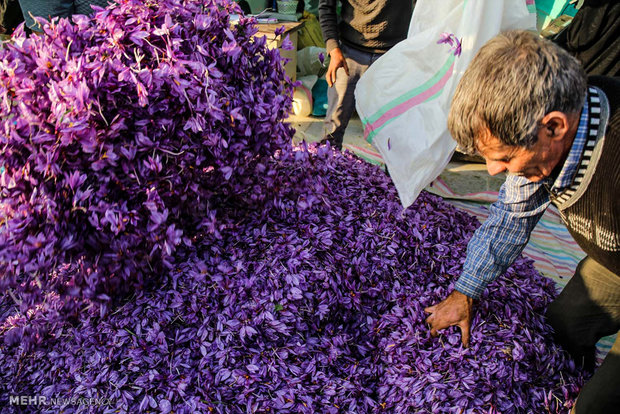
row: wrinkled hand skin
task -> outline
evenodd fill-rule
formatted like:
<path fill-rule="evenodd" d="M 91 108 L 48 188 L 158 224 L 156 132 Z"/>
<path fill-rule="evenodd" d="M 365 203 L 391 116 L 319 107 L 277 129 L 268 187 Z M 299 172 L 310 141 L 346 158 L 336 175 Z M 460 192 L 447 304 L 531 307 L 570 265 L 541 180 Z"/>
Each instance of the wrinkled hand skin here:
<path fill-rule="evenodd" d="M 465 347 L 469 346 L 471 322 L 473 317 L 474 300 L 461 292 L 454 290 L 441 302 L 425 309 L 425 312 L 430 313 L 425 322 L 430 326 L 432 337 L 438 336 L 438 331 L 451 326 L 459 326 L 462 336 L 462 342 Z"/>
<path fill-rule="evenodd" d="M 330 53 L 330 61 L 328 69 L 325 76 L 327 82 L 330 88 L 332 87 L 336 80 L 336 73 L 339 67 L 343 67 L 348 77 L 349 73 L 349 70 L 345 59 L 340 48 L 334 48 Z"/>

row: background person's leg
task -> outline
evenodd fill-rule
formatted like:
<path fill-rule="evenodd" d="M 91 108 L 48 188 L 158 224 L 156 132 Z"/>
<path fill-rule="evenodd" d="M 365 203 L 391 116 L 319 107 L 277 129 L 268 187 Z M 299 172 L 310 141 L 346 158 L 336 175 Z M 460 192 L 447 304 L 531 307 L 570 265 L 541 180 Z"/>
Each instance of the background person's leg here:
<path fill-rule="evenodd" d="M 75 14 L 80 14 L 89 15 L 93 13 L 91 5 L 96 5 L 102 7 L 107 7 L 109 3 L 114 1 L 112 0 L 75 0 Z"/>
<path fill-rule="evenodd" d="M 355 107 L 354 89 L 359 79 L 369 66 L 372 54 L 357 50 L 346 46 L 342 46 L 342 51 L 347 63 L 349 70 L 349 76 L 347 76 L 343 68 L 338 69 L 335 84 L 330 88 L 328 88 L 328 107 L 325 119 L 325 131 L 324 140 L 329 140 L 332 145 L 338 149 L 341 149 L 345 131 Z"/>
<path fill-rule="evenodd" d="M 42 17 L 49 21 L 53 17 L 68 17 L 74 13 L 74 0 L 19 0 L 20 5 L 27 26 L 35 31 L 41 31 L 41 28 L 38 28 L 31 16 L 35 16 Z"/>
<path fill-rule="evenodd" d="M 4 35 L 10 36 L 14 30 L 20 23 L 24 21 L 23 16 L 18 0 L 0 0 L 0 32 Z"/>

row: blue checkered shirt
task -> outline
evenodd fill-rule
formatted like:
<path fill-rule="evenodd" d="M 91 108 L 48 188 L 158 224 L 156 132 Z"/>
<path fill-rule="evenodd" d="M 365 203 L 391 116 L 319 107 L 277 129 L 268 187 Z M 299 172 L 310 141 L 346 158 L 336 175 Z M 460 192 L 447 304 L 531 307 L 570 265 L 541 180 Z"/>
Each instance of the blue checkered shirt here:
<path fill-rule="evenodd" d="M 521 176 L 509 175 L 500 189 L 498 199 L 490 208 L 489 217 L 475 233 L 468 245 L 467 254 L 462 273 L 455 285 L 455 289 L 475 299 L 479 298 L 486 286 L 504 272 L 520 254 L 529 240 L 530 234 L 550 203 L 549 187 L 552 192 L 557 193 L 570 186 L 579 166 L 581 156 L 586 140 L 586 132 L 588 121 L 588 106 L 587 99 L 581 114 L 577 133 L 568 156 L 558 177 L 554 180 L 550 178 L 534 183 Z"/>

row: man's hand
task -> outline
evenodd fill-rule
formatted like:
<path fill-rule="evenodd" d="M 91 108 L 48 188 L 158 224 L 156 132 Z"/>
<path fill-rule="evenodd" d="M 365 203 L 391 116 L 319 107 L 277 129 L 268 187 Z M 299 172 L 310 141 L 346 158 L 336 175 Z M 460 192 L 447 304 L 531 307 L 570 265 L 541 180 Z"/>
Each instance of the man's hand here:
<path fill-rule="evenodd" d="M 437 336 L 439 330 L 452 326 L 457 326 L 461 329 L 463 346 L 468 347 L 470 338 L 471 321 L 473 316 L 473 299 L 460 292 L 453 290 L 448 297 L 441 302 L 425 309 L 425 312 L 430 313 L 426 321 L 430 326 L 432 337 Z"/>
<path fill-rule="evenodd" d="M 333 86 L 336 80 L 336 73 L 339 67 L 343 67 L 348 77 L 349 73 L 349 70 L 345 59 L 340 48 L 334 48 L 330 53 L 330 61 L 328 69 L 325 76 L 329 87 Z"/>

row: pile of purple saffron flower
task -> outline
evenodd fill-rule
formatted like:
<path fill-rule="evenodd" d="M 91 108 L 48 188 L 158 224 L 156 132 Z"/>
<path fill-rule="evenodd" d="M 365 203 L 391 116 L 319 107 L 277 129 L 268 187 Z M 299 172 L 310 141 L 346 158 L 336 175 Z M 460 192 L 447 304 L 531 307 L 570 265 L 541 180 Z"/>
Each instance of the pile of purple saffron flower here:
<path fill-rule="evenodd" d="M 476 220 L 426 192 L 404 214 L 387 175 L 349 154 L 336 154 L 326 147 L 311 148 L 269 159 L 263 167 L 271 174 L 253 174 L 244 182 L 256 191 L 231 197 L 236 184 L 212 200 L 218 206 L 213 229 L 189 247 L 180 247 L 175 254 L 175 265 L 156 288 L 138 290 L 102 317 L 85 298 L 77 317 L 51 326 L 46 317 L 62 306 L 57 296 L 47 295 L 44 306 L 34 306 L 24 314 L 16 312 L 8 296 L 1 302 L 2 318 L 0 325 L 0 404 L 6 405 L 9 395 L 34 395 L 98 399 L 111 405 L 98 407 L 95 412 L 173 412 L 388 413 L 421 412 L 471 413 L 568 412 L 585 378 L 553 341 L 541 314 L 555 293 L 552 282 L 540 276 L 529 261 L 521 258 L 504 276 L 489 286 L 477 310 L 470 348 L 462 348 L 458 332 L 450 329 L 438 338 L 430 337 L 423 308 L 444 298 L 460 271 L 467 241 L 478 224 Z M 87 407 L 66 407 L 88 413 Z"/>
<path fill-rule="evenodd" d="M 281 122 L 291 109 L 291 82 L 285 76 L 279 51 L 267 49 L 265 37 L 253 38 L 257 30 L 253 20 L 243 18 L 233 25 L 229 13 L 240 11 L 235 3 L 222 0 L 170 0 L 158 1 L 124 0 L 106 9 L 97 8 L 94 17 L 79 16 L 42 23 L 44 34 L 27 37 L 20 31 L 0 49 L 1 195 L 0 270 L 3 287 L 34 283 L 59 291 L 64 283 L 68 294 L 106 301 L 111 291 L 146 285 L 151 274 L 171 268 L 175 249 L 181 244 L 189 245 L 195 233 L 212 225 L 208 215 L 209 199 L 217 182 L 243 177 L 259 157 L 270 155 L 276 150 L 289 147 L 293 130 Z M 57 268 L 59 264 L 78 259 L 79 267 L 71 272 L 69 286 Z"/>
<path fill-rule="evenodd" d="M 0 406 L 9 412 L 316 413 L 472 413 L 569 412 L 585 376 L 553 341 L 541 314 L 555 294 L 553 283 L 537 274 L 529 260 L 521 259 L 485 291 L 474 322 L 470 348 L 462 348 L 458 331 L 450 329 L 437 338 L 430 337 L 423 308 L 444 298 L 460 273 L 467 243 L 478 224 L 476 220 L 426 192 L 404 213 L 388 177 L 378 168 L 324 146 L 291 148 L 291 128 L 281 121 L 290 109 L 291 95 L 277 52 L 267 50 L 262 40 L 248 41 L 255 28 L 246 19 L 231 27 L 227 15 L 237 8 L 224 1 L 126 1 L 97 13 L 96 18 L 77 17 L 72 25 L 63 20 L 46 26 L 46 39 L 20 35 L 0 52 L 0 80 L 2 132 L 0 263 L 3 272 L 0 302 Z M 19 395 L 50 405 L 20 405 Z"/>

